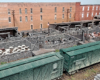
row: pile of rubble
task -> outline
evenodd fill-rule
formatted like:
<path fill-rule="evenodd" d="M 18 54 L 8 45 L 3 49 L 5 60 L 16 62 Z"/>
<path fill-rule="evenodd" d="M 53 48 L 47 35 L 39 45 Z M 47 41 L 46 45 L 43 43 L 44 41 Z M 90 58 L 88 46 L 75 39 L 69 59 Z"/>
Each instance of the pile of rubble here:
<path fill-rule="evenodd" d="M 15 48 L 13 47 L 12 46 L 7 49 L 0 49 L 0 56 L 8 55 L 14 53 L 22 52 L 26 51 L 30 51 L 29 47 L 24 45 L 16 47 Z"/>

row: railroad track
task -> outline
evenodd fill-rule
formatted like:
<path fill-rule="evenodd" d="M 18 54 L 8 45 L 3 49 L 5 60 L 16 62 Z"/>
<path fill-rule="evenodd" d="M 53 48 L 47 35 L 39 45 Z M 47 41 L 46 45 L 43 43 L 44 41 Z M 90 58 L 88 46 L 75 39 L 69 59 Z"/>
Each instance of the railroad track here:
<path fill-rule="evenodd" d="M 94 76 L 97 74 L 100 74 L 100 63 L 95 64 L 93 65 L 80 70 L 76 73 L 70 76 L 65 74 L 63 74 L 62 78 L 59 80 L 94 80 Z M 83 75 L 81 79 L 78 79 L 75 77 L 79 75 L 77 74 L 87 74 L 87 72 L 89 76 L 85 77 Z M 91 72 L 89 75 L 88 71 L 92 71 Z M 71 78 L 73 77 L 77 79 L 75 79 Z"/>

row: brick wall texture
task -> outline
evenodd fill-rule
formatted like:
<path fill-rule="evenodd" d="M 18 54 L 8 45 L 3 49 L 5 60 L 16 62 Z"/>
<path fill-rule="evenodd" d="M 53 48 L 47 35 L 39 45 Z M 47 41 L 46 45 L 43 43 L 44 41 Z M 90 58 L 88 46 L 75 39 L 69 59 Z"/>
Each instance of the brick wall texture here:
<path fill-rule="evenodd" d="M 33 27 L 33 29 L 41 29 L 41 27 L 44 28 L 48 28 L 48 21 L 50 25 L 51 24 L 56 23 L 68 22 L 84 20 L 90 20 L 94 18 L 92 17 L 97 13 L 98 15 L 100 11 L 100 7 L 99 5 L 80 5 L 80 2 L 75 2 L 71 3 L 0 3 L 0 28 L 9 27 L 14 27 L 14 26 L 18 27 L 19 32 L 20 31 L 27 30 L 31 30 L 31 24 Z M 25 13 L 25 9 L 27 9 L 27 13 Z M 94 6 L 94 10 L 92 10 L 93 6 Z M 98 6 L 98 8 L 96 11 L 96 7 Z M 25 18 L 25 17 L 27 17 L 27 22 Z M 87 13 L 89 14 L 87 18 Z M 32 9 L 32 14 L 31 11 L 31 7 Z M 20 19 L 20 18 L 22 18 L 21 22 Z M 83 12 L 83 8 L 84 6 L 84 10 Z M 89 10 L 87 10 L 88 8 L 89 6 Z M 42 11 L 41 13 L 41 9 L 42 7 Z M 55 9 L 56 7 L 56 11 L 55 13 Z M 21 8 L 21 12 L 20 14 L 20 10 Z M 42 19 L 41 21 L 41 17 L 42 15 Z M 9 18 L 11 19 L 9 22 Z M 93 12 L 93 16 L 90 15 L 92 15 L 92 14 Z M 83 13 L 84 15 L 82 18 Z"/>

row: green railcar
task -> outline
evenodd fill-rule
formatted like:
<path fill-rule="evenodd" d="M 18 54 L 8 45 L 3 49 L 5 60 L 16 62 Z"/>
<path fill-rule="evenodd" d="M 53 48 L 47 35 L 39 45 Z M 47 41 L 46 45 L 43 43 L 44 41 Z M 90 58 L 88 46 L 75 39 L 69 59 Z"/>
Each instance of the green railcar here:
<path fill-rule="evenodd" d="M 100 41 L 95 41 L 97 42 L 92 42 L 90 43 L 77 46 L 67 48 L 63 49 L 60 49 L 60 51 L 62 51 L 67 52 L 76 50 L 81 49 L 87 47 L 94 46 L 100 44 Z"/>
<path fill-rule="evenodd" d="M 100 62 L 100 44 L 96 45 L 93 46 L 87 47 L 80 49 L 74 50 L 67 52 L 66 52 L 62 50 L 60 50 L 60 54 L 64 57 L 64 68 L 69 74 L 73 74 L 74 73 L 78 70 L 86 67 L 96 63 Z"/>
<path fill-rule="evenodd" d="M 37 56 L 22 60 L 21 60 L 14 62 L 2 65 L 0 65 L 0 80 L 50 80 L 61 77 L 63 73 L 63 64 L 64 60 L 62 56 L 59 54 L 61 53 L 51 52 L 50 53 Z"/>

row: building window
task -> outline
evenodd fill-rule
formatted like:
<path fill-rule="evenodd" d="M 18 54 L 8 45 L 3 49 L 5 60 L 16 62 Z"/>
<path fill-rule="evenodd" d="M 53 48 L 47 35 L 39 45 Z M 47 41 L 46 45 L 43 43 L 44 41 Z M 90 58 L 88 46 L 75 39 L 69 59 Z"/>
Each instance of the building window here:
<path fill-rule="evenodd" d="M 84 13 L 82 13 L 82 19 L 84 17 Z"/>
<path fill-rule="evenodd" d="M 40 17 L 40 20 L 42 20 L 42 14 Z"/>
<path fill-rule="evenodd" d="M 100 11 L 100 6 L 99 9 Z"/>
<path fill-rule="evenodd" d="M 88 10 L 89 12 L 89 8 L 90 8 L 88 5 Z"/>
<path fill-rule="evenodd" d="M 8 14 L 10 14 L 10 9 L 8 9 Z"/>
<path fill-rule="evenodd" d="M 64 6 L 63 8 L 63 13 L 64 11 Z"/>
<path fill-rule="evenodd" d="M 72 7 L 70 7 L 70 12 L 72 12 Z"/>
<path fill-rule="evenodd" d="M 96 10 L 98 10 L 98 6 L 96 6 Z"/>
<path fill-rule="evenodd" d="M 55 7 L 55 12 L 57 12 L 57 7 Z"/>
<path fill-rule="evenodd" d="M 8 18 L 9 23 L 11 23 L 11 17 Z"/>
<path fill-rule="evenodd" d="M 94 9 L 94 5 L 92 9 L 93 11 Z"/>
<path fill-rule="evenodd" d="M 27 14 L 27 8 L 25 8 L 25 14 Z"/>
<path fill-rule="evenodd" d="M 83 5 L 82 11 L 84 11 L 84 7 Z"/>
<path fill-rule="evenodd" d="M 28 19 L 27 16 L 25 16 L 25 20 L 27 23 Z"/>
<path fill-rule="evenodd" d="M 87 18 L 89 15 L 89 13 L 87 13 Z"/>
<path fill-rule="evenodd" d="M 42 8 L 40 8 L 40 13 L 42 13 Z"/>
<path fill-rule="evenodd" d="M 33 21 L 33 16 L 31 16 L 31 21 Z"/>
<path fill-rule="evenodd" d="M 33 25 L 31 25 L 31 29 L 33 29 Z"/>
<path fill-rule="evenodd" d="M 100 11 L 99 14 L 100 16 Z"/>
<path fill-rule="evenodd" d="M 20 17 L 20 22 L 22 22 L 22 17 Z"/>
<path fill-rule="evenodd" d="M 19 14 L 22 14 L 21 7 L 19 10 Z"/>
<path fill-rule="evenodd" d="M 64 19 L 64 14 L 62 14 L 62 19 Z"/>
<path fill-rule="evenodd" d="M 92 13 L 92 18 L 93 16 L 93 11 Z"/>
<path fill-rule="evenodd" d="M 71 14 L 70 12 L 69 18 L 71 18 Z"/>
<path fill-rule="evenodd" d="M 56 21 L 57 18 L 56 13 L 54 18 Z"/>
<path fill-rule="evenodd" d="M 31 13 L 33 13 L 33 9 L 31 7 L 30 12 Z"/>
<path fill-rule="evenodd" d="M 41 23 L 40 26 L 41 30 L 43 27 Z"/>

